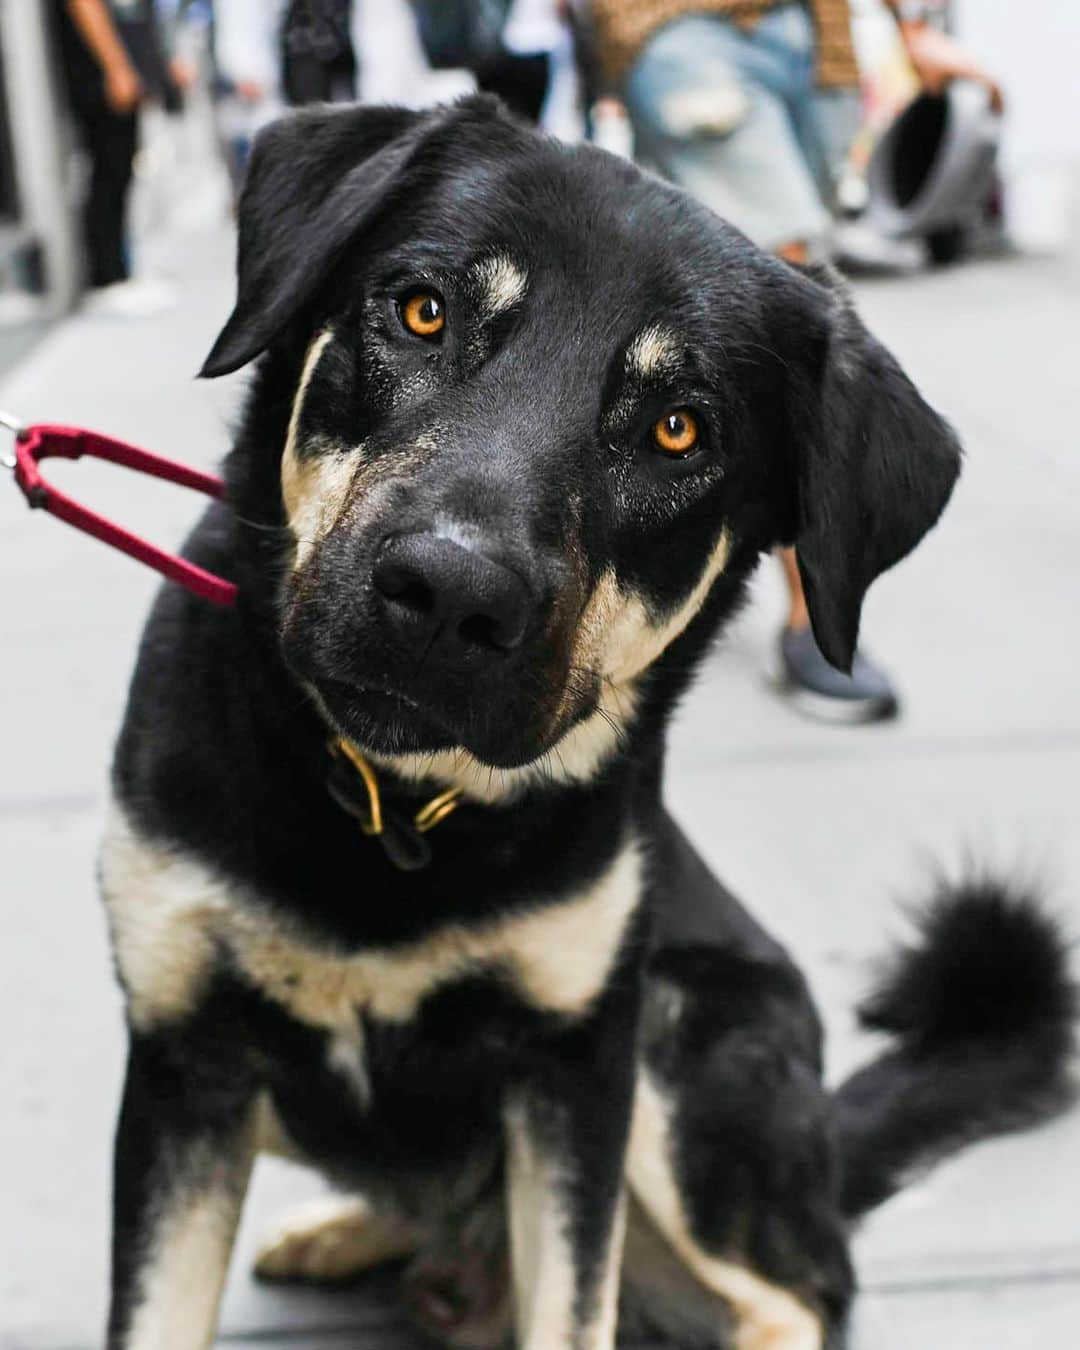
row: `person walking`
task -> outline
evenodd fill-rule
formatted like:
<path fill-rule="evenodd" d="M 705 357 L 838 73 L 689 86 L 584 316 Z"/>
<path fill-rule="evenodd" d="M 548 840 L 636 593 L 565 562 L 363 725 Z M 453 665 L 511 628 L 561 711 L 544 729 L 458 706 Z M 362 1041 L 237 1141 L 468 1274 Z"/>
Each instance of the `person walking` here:
<path fill-rule="evenodd" d="M 90 175 L 83 210 L 83 232 L 89 288 L 86 307 L 96 312 L 122 316 L 138 316 L 160 311 L 173 302 L 173 291 L 164 282 L 131 279 L 126 220 L 137 143 L 139 106 L 149 93 L 170 102 L 174 93 L 161 50 L 151 0 L 54 0 L 61 63 L 72 119 L 90 161 Z"/>
<path fill-rule="evenodd" d="M 557 134 L 579 135 L 578 90 L 566 0 L 410 0 L 427 60 L 436 71 L 456 67 L 470 72 L 479 90 L 496 95 L 516 114 Z"/>
<path fill-rule="evenodd" d="M 287 100 L 293 107 L 318 102 L 345 102 L 354 100 L 357 90 L 358 60 L 352 37 L 353 0 L 287 0 L 281 22 L 281 39 L 283 51 L 283 89 Z"/>
<path fill-rule="evenodd" d="M 858 72 L 848 0 L 587 0 L 598 62 L 608 89 L 622 99 L 633 127 L 637 154 L 763 246 L 797 265 L 823 253 L 832 222 L 839 176 L 858 125 Z M 896 716 L 900 704 L 890 676 L 860 648 L 849 675 L 830 667 L 814 639 L 794 549 L 782 549 L 779 555 L 788 593 L 788 612 L 779 639 L 781 686 L 801 711 L 832 721 L 869 722 Z M 884 0 L 896 17 L 913 66 L 925 86 L 935 91 L 957 76 L 984 80 L 1000 100 L 998 87 L 959 45 L 932 25 L 934 5 Z"/>

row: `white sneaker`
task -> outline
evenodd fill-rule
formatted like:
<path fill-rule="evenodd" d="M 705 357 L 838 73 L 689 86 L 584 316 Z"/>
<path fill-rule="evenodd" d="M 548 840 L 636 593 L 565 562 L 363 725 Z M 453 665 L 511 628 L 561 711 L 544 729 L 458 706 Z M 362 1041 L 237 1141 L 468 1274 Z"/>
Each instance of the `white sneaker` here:
<path fill-rule="evenodd" d="M 126 280 L 102 287 L 92 288 L 87 292 L 82 304 L 83 313 L 98 316 L 129 318 L 150 317 L 170 310 L 176 305 L 178 296 L 177 288 L 173 283 L 159 279 L 146 278 Z"/>

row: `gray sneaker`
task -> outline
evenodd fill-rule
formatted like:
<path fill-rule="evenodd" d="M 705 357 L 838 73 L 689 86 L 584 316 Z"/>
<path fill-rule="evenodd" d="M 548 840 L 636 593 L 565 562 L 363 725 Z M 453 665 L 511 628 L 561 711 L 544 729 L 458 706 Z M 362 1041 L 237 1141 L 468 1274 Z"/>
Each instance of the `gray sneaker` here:
<path fill-rule="evenodd" d="M 847 723 L 865 723 L 885 720 L 898 716 L 899 700 L 887 674 L 860 650 L 856 650 L 850 677 L 831 666 L 820 650 L 810 628 L 800 630 L 784 629 L 780 638 L 780 689 L 799 711 L 818 720 Z"/>

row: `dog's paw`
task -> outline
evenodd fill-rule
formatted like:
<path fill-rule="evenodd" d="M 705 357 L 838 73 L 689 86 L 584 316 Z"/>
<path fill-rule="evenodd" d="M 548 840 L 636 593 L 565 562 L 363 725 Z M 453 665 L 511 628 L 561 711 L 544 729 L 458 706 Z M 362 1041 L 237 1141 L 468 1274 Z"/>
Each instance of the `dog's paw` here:
<path fill-rule="evenodd" d="M 253 1271 L 258 1279 L 276 1282 L 335 1283 L 345 1282 L 384 1262 L 413 1253 L 420 1240 L 415 1228 L 399 1218 L 378 1213 L 361 1197 L 327 1196 L 288 1213 L 258 1248 Z"/>

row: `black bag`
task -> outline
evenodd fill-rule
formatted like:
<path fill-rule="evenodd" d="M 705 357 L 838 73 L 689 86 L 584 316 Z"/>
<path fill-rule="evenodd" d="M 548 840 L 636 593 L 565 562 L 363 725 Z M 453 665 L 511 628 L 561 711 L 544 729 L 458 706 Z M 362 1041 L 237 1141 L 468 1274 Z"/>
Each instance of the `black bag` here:
<path fill-rule="evenodd" d="M 502 35 L 512 0 L 409 0 L 417 18 L 420 36 L 428 61 L 434 69 L 461 68 L 475 69 L 502 53 Z"/>

